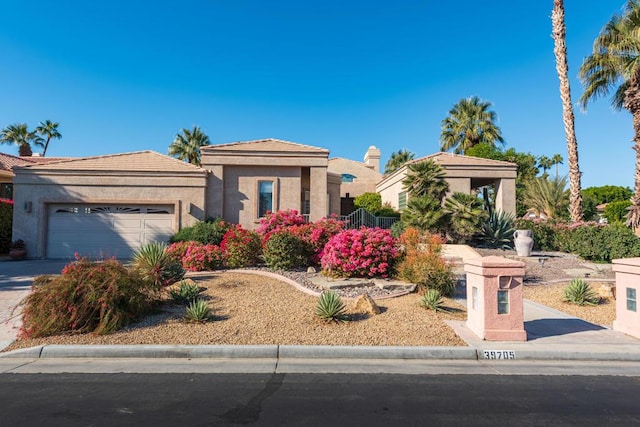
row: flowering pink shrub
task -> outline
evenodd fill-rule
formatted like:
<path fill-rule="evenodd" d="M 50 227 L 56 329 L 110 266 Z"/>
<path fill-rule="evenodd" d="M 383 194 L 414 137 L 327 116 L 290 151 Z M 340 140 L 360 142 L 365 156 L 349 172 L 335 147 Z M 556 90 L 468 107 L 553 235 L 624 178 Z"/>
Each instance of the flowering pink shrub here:
<path fill-rule="evenodd" d="M 324 249 L 324 253 L 321 259 L 322 270 L 327 274 L 342 277 L 372 277 L 377 276 L 388 277 L 391 267 L 400 254 L 396 244 L 396 239 L 392 237 L 390 231 L 377 228 L 368 228 L 362 227 L 358 230 L 352 229 L 344 230 L 330 238 Z"/>
<path fill-rule="evenodd" d="M 218 269 L 222 267 L 224 263 L 224 259 L 222 250 L 219 246 L 208 244 L 204 244 L 193 241 L 187 242 L 179 242 L 172 244 L 168 247 L 167 252 L 174 258 L 180 260 L 183 268 L 188 271 L 208 271 Z"/>
<path fill-rule="evenodd" d="M 284 211 L 280 211 L 273 213 L 268 211 L 264 218 L 260 219 L 260 224 L 256 231 L 263 236 L 264 240 L 268 240 L 268 236 L 275 231 L 279 231 L 284 228 L 304 224 L 305 222 L 304 217 L 296 210 L 288 210 Z"/>
<path fill-rule="evenodd" d="M 306 244 L 308 248 L 310 264 L 319 265 L 326 245 L 332 236 L 337 234 L 344 229 L 344 223 L 336 218 L 335 216 L 331 216 L 312 223 L 290 227 L 289 231 L 293 234 L 300 237 Z"/>
<path fill-rule="evenodd" d="M 224 254 L 225 263 L 231 268 L 239 268 L 257 265 L 259 263 L 262 252 L 262 247 L 259 233 L 244 229 L 239 224 L 228 231 L 224 236 L 220 246 Z"/>

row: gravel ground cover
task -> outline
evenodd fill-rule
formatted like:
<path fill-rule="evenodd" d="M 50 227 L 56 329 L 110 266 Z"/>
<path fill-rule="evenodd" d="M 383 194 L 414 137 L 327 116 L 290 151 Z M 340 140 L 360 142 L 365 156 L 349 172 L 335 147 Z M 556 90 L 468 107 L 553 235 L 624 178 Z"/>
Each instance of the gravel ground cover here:
<path fill-rule="evenodd" d="M 280 281 L 260 276 L 227 271 L 196 278 L 214 310 L 214 319 L 204 324 L 186 323 L 183 319 L 184 307 L 167 304 L 163 305 L 159 313 L 149 316 L 142 321 L 114 334 L 102 336 L 87 334 L 62 335 L 44 338 L 17 341 L 5 350 L 48 344 L 276 344 L 323 345 L 389 345 L 460 346 L 466 344 L 442 321 L 448 319 L 466 320 L 465 308 L 447 298 L 445 304 L 453 310 L 449 313 L 434 313 L 419 307 L 420 295 L 414 294 L 378 301 L 384 313 L 369 317 L 349 310 L 352 321 L 339 324 L 325 324 L 318 321 L 314 314 L 316 298 L 305 294 Z M 528 258 L 518 257 L 514 251 L 504 250 L 476 249 L 481 256 L 497 255 L 526 262 L 524 297 L 596 324 L 610 327 L 615 317 L 615 300 L 604 297 L 599 305 L 581 307 L 562 302 L 562 291 L 571 278 L 563 270 L 583 267 L 580 259 L 573 255 L 553 252 L 537 252 Z M 308 279 L 313 273 L 297 271 L 279 273 L 313 290 L 319 291 Z M 374 296 L 384 296 L 387 291 L 374 288 L 338 291 L 345 297 L 353 297 L 367 291 Z M 613 278 L 613 273 L 600 272 L 600 277 Z M 543 266 L 538 260 L 542 255 L 547 258 Z M 599 288 L 599 283 L 593 283 L 594 289 Z"/>
<path fill-rule="evenodd" d="M 284 282 L 256 275 L 227 272 L 216 272 L 207 277 L 196 278 L 197 283 L 206 289 L 204 293 L 214 309 L 214 320 L 203 324 L 187 323 L 183 320 L 184 308 L 167 304 L 161 312 L 123 330 L 110 335 L 96 336 L 89 334 L 64 335 L 16 341 L 7 350 L 45 344 L 236 344 L 361 345 L 456 346 L 466 345 L 443 320 L 448 319 L 466 319 L 464 308 L 448 298 L 445 303 L 455 311 L 450 313 L 435 313 L 419 307 L 419 296 L 415 294 L 380 301 L 381 314 L 369 317 L 350 311 L 352 322 L 324 324 L 317 320 L 314 314 L 316 298 L 303 293 Z"/>

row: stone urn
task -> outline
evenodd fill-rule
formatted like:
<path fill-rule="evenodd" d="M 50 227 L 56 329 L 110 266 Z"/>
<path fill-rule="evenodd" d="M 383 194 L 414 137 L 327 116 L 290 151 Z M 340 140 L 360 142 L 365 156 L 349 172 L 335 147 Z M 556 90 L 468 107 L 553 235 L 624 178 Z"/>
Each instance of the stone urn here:
<path fill-rule="evenodd" d="M 523 257 L 527 257 L 531 256 L 531 253 L 534 243 L 531 230 L 516 230 L 514 233 L 514 243 L 517 255 Z"/>

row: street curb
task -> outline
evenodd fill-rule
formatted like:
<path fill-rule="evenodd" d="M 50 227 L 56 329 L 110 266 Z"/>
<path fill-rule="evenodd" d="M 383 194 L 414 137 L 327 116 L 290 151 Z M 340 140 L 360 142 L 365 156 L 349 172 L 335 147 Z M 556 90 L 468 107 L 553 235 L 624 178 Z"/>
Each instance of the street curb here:
<path fill-rule="evenodd" d="M 389 346 L 385 347 L 379 346 L 307 346 L 281 345 L 279 348 L 279 358 L 310 358 L 333 359 L 443 359 L 451 360 L 452 359 L 477 359 L 477 353 L 475 349 L 470 347 L 419 347 Z"/>
<path fill-rule="evenodd" d="M 0 358 L 43 359 L 68 358 L 115 358 L 202 359 L 210 358 L 227 359 L 274 359 L 278 360 L 291 359 L 367 359 L 390 360 L 467 360 L 490 361 L 500 363 L 507 363 L 519 360 L 537 361 L 617 361 L 640 362 L 640 353 L 624 352 L 590 352 L 515 350 L 515 360 L 493 360 L 484 358 L 484 349 L 471 347 L 434 347 L 418 346 L 414 347 L 394 346 L 323 346 L 269 345 L 211 345 L 207 346 L 185 345 L 43 345 L 0 353 Z"/>

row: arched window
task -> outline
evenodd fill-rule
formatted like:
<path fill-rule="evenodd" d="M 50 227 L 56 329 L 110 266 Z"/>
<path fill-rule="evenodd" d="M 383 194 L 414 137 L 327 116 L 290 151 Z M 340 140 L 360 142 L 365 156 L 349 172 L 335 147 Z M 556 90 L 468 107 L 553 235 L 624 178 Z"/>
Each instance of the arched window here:
<path fill-rule="evenodd" d="M 351 174 L 345 173 L 344 172 L 341 176 L 342 178 L 342 182 L 345 183 L 350 183 L 354 181 L 357 177 Z"/>

